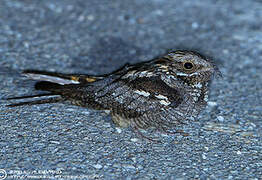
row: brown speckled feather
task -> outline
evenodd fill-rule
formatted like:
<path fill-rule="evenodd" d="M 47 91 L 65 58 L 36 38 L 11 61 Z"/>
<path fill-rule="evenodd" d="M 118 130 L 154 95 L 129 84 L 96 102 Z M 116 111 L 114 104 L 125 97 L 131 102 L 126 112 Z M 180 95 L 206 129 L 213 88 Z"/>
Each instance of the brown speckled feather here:
<path fill-rule="evenodd" d="M 165 131 L 169 129 L 174 129 L 178 126 L 187 123 L 196 117 L 200 111 L 204 108 L 208 99 L 208 85 L 214 73 L 219 72 L 216 66 L 206 58 L 199 54 L 191 51 L 174 51 L 153 60 L 132 65 L 127 65 L 120 69 L 106 75 L 101 76 L 79 75 L 67 75 L 59 73 L 51 73 L 40 71 L 29 70 L 24 73 L 27 77 L 41 81 L 35 85 L 36 89 L 50 92 L 50 95 L 59 95 L 64 100 L 70 100 L 73 104 L 85 107 L 103 110 L 110 110 L 114 122 L 120 126 L 125 127 L 131 126 L 135 129 L 153 127 L 158 130 Z"/>

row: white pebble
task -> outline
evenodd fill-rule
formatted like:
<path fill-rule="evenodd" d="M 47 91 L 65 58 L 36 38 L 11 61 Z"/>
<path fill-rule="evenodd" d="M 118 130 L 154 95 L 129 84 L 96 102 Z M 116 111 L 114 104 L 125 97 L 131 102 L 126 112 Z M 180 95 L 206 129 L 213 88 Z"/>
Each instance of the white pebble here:
<path fill-rule="evenodd" d="M 204 147 L 207 152 L 209 149 L 209 147 Z"/>
<path fill-rule="evenodd" d="M 50 141 L 50 143 L 56 144 L 60 144 L 60 142 L 58 141 Z"/>
<path fill-rule="evenodd" d="M 92 166 L 97 169 L 101 169 L 102 167 L 103 166 L 99 164 L 96 164 Z"/>
<path fill-rule="evenodd" d="M 208 101 L 210 102 L 207 102 L 208 106 L 215 107 L 213 106 L 217 106 L 217 103 L 212 101 Z"/>
<path fill-rule="evenodd" d="M 223 122 L 224 121 L 224 117 L 223 116 L 219 116 L 217 117 L 218 121 Z"/>
<path fill-rule="evenodd" d="M 202 154 L 202 158 L 204 159 L 208 159 L 207 158 L 205 154 Z"/>
<path fill-rule="evenodd" d="M 200 25 L 196 22 L 193 22 L 191 25 L 193 29 L 197 29 L 199 26 Z"/>
<path fill-rule="evenodd" d="M 92 15 L 88 15 L 87 18 L 89 21 L 92 21 L 96 18 Z"/>
<path fill-rule="evenodd" d="M 131 141 L 133 142 L 137 142 L 139 140 L 136 138 L 132 138 Z"/>
<path fill-rule="evenodd" d="M 241 151 L 237 151 L 238 156 L 239 155 L 243 153 Z"/>
<path fill-rule="evenodd" d="M 116 127 L 116 130 L 119 134 L 123 132 L 122 131 L 120 128 Z"/>

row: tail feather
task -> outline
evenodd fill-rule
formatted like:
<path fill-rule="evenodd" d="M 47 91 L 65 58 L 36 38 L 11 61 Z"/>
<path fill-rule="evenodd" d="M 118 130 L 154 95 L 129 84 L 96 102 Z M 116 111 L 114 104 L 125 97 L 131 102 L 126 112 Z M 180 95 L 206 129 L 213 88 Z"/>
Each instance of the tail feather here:
<path fill-rule="evenodd" d="M 55 103 L 60 101 L 63 99 L 62 97 L 66 87 L 69 91 L 73 85 L 85 83 L 91 83 L 104 78 L 104 76 L 92 76 L 88 75 L 66 74 L 58 73 L 32 70 L 27 70 L 23 72 L 23 75 L 31 79 L 40 81 L 35 84 L 35 89 L 38 90 L 44 91 L 48 91 L 50 92 L 36 95 L 30 95 L 19 97 L 15 97 L 7 98 L 7 100 L 16 100 L 28 98 L 32 98 L 47 97 L 44 99 L 40 99 L 31 101 L 21 102 L 16 103 L 7 105 L 7 106 L 12 107 L 26 105 L 42 104 L 47 103 Z M 57 97 L 50 97 L 48 96 L 53 96 L 56 95 L 61 95 Z"/>
<path fill-rule="evenodd" d="M 37 82 L 35 85 L 35 88 L 36 90 L 49 91 L 53 93 L 57 92 L 64 86 L 56 83 L 55 83 L 44 81 L 39 81 L 41 82 Z"/>
<path fill-rule="evenodd" d="M 23 72 L 23 75 L 31 79 L 41 81 L 46 81 L 56 83 L 61 85 L 70 84 L 79 84 L 80 82 L 76 80 L 72 79 L 71 79 L 69 75 L 62 74 L 49 72 L 39 71 L 28 70 Z"/>
<path fill-rule="evenodd" d="M 30 95 L 26 96 L 22 96 L 14 97 L 6 98 L 6 100 L 16 100 L 30 98 L 36 98 L 46 96 L 58 95 L 59 94 L 51 93 L 44 93 L 44 94 Z"/>
<path fill-rule="evenodd" d="M 95 81 L 100 80 L 104 78 L 104 76 L 93 76 L 89 75 L 71 74 L 66 74 L 51 72 L 42 71 L 32 70 L 25 70 L 24 72 L 23 70 L 23 75 L 29 78 L 36 80 L 42 81 L 46 81 L 61 84 L 59 85 L 71 84 L 90 83 Z"/>
<path fill-rule="evenodd" d="M 47 99 L 41 99 L 30 101 L 20 102 L 7 105 L 9 107 L 13 107 L 27 105 L 32 105 L 50 103 L 54 103 L 58 102 L 62 100 L 62 97 L 57 95 L 60 95 L 59 90 L 61 93 L 61 88 L 63 85 L 58 84 L 44 81 L 40 81 L 35 84 L 35 88 L 36 90 L 49 91 L 48 93 L 39 94 L 35 95 L 28 95 L 19 97 L 15 97 L 7 98 L 7 100 L 16 100 L 30 98 L 37 98 L 44 97 Z M 57 96 L 55 97 L 49 97 L 51 96 Z"/>
<path fill-rule="evenodd" d="M 11 104 L 7 105 L 7 107 L 14 107 L 26 105 L 32 105 L 41 104 L 52 103 L 56 103 L 61 101 L 63 99 L 60 97 L 54 97 L 52 98 L 44 99 L 32 101 L 23 102 Z"/>

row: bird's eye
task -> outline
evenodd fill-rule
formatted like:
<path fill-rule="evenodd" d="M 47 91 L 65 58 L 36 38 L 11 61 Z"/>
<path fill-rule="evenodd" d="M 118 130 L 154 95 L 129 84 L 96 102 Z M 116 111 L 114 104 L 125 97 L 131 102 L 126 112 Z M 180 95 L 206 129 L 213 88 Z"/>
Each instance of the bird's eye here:
<path fill-rule="evenodd" d="M 194 66 L 195 65 L 191 62 L 185 62 L 183 65 L 184 69 L 187 70 L 192 70 Z"/>

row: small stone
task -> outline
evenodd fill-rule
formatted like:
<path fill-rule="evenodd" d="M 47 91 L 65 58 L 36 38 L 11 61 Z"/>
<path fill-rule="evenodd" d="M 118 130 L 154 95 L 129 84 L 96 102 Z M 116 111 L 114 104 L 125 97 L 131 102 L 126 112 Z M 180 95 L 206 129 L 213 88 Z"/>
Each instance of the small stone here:
<path fill-rule="evenodd" d="M 77 20 L 81 22 L 85 20 L 85 16 L 84 15 L 80 15 L 78 18 L 79 19 Z"/>
<path fill-rule="evenodd" d="M 153 12 L 157 15 L 161 16 L 165 13 L 161 10 L 159 9 Z"/>
<path fill-rule="evenodd" d="M 27 42 L 23 42 L 23 44 L 25 48 L 29 48 L 30 46 L 31 45 Z"/>
<path fill-rule="evenodd" d="M 92 140 L 92 138 L 87 136 L 88 137 L 84 137 L 84 140 Z"/>
<path fill-rule="evenodd" d="M 97 169 L 101 169 L 103 166 L 99 164 L 96 164 L 92 166 Z"/>
<path fill-rule="evenodd" d="M 197 29 L 199 26 L 200 25 L 196 22 L 193 22 L 191 25 L 193 29 Z"/>
<path fill-rule="evenodd" d="M 88 15 L 87 18 L 87 20 L 92 21 L 96 18 L 92 15 Z"/>
<path fill-rule="evenodd" d="M 231 176 L 228 176 L 228 179 L 233 179 L 233 176 L 229 175 Z"/>
<path fill-rule="evenodd" d="M 136 167 L 140 170 L 144 169 L 143 168 L 143 166 L 139 165 Z"/>
<path fill-rule="evenodd" d="M 88 111 L 82 111 L 83 114 L 89 115 L 91 113 Z"/>
<path fill-rule="evenodd" d="M 133 162 L 136 162 L 136 158 L 134 157 L 132 158 L 131 158 Z"/>
<path fill-rule="evenodd" d="M 243 153 L 241 151 L 237 151 L 238 156 L 239 155 Z"/>
<path fill-rule="evenodd" d="M 208 159 L 207 158 L 205 154 L 202 154 L 202 158 L 204 159 Z"/>
<path fill-rule="evenodd" d="M 231 171 L 230 172 L 230 173 L 235 174 L 239 173 L 237 172 L 239 171 L 233 170 Z"/>
<path fill-rule="evenodd" d="M 136 138 L 132 138 L 131 141 L 133 142 L 137 142 L 139 140 Z"/>
<path fill-rule="evenodd" d="M 251 122 L 249 123 L 248 124 L 248 130 L 255 130 L 253 129 L 257 127 L 257 125 Z"/>
<path fill-rule="evenodd" d="M 72 112 L 77 110 L 73 108 L 67 108 L 66 110 Z"/>
<path fill-rule="evenodd" d="M 229 52 L 229 50 L 228 49 L 225 49 L 222 51 L 224 54 L 228 54 Z"/>
<path fill-rule="evenodd" d="M 214 107 L 217 106 L 217 103 L 212 101 L 208 101 L 210 102 L 207 102 L 208 106 Z"/>
<path fill-rule="evenodd" d="M 52 153 L 54 153 L 58 152 L 59 148 L 57 148 L 53 150 L 52 149 Z"/>
<path fill-rule="evenodd" d="M 113 164 L 113 167 L 118 168 L 122 167 L 121 166 L 121 164 L 117 163 Z"/>
<path fill-rule="evenodd" d="M 50 143 L 56 144 L 60 144 L 60 142 L 58 141 L 50 141 Z"/>
<path fill-rule="evenodd" d="M 129 169 L 136 169 L 133 165 L 129 164 L 124 164 L 123 167 Z"/>
<path fill-rule="evenodd" d="M 120 128 L 116 127 L 117 134 L 118 132 L 119 134 L 123 132 L 122 131 Z"/>
<path fill-rule="evenodd" d="M 111 127 L 111 124 L 109 123 L 104 123 L 103 126 L 109 128 Z"/>
<path fill-rule="evenodd" d="M 233 35 L 233 39 L 241 41 L 246 40 L 246 37 L 242 35 L 238 34 L 234 34 L 236 35 Z"/>
<path fill-rule="evenodd" d="M 224 121 L 224 117 L 223 116 L 219 116 L 217 117 L 218 121 L 223 122 Z"/>

